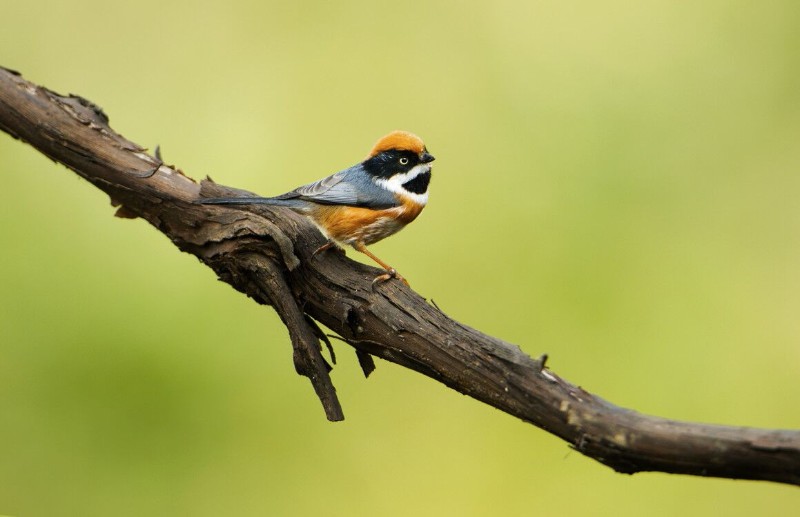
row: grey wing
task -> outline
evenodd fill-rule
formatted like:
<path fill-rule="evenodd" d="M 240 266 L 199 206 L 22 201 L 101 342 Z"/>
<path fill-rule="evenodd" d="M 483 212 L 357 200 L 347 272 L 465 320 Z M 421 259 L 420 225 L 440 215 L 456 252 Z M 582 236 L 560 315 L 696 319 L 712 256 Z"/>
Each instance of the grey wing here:
<path fill-rule="evenodd" d="M 299 187 L 292 191 L 277 197 L 277 199 L 290 199 L 297 198 L 322 204 L 344 205 L 374 208 L 390 208 L 399 204 L 392 193 L 387 190 L 376 185 L 360 165 L 356 165 L 315 182 Z"/>

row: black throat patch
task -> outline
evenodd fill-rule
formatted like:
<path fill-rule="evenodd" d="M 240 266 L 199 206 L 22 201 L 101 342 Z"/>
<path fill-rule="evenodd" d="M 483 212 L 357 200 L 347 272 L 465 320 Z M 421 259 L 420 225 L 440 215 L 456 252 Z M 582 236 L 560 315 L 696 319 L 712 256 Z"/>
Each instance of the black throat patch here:
<path fill-rule="evenodd" d="M 427 190 L 431 177 L 431 172 L 427 171 L 418 175 L 413 179 L 408 181 L 402 185 L 403 188 L 410 192 L 417 194 L 424 194 Z"/>

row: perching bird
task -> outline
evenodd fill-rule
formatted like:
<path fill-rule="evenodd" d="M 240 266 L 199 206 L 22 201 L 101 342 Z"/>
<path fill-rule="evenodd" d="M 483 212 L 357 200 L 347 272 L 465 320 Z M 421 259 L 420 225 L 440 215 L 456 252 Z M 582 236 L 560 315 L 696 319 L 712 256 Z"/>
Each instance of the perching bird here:
<path fill-rule="evenodd" d="M 375 277 L 373 284 L 393 278 L 398 278 L 407 284 L 404 278 L 397 274 L 396 270 L 370 252 L 366 247 L 399 231 L 418 216 L 428 202 L 428 188 L 431 177 L 431 163 L 434 159 L 418 136 L 404 131 L 395 131 L 379 139 L 364 161 L 320 180 L 275 197 L 225 198 L 199 199 L 202 204 L 263 204 L 287 207 L 310 218 L 328 239 L 328 243 L 316 250 L 314 254 L 334 246 L 351 245 L 354 249 L 367 255 L 385 269 L 386 273 Z"/>

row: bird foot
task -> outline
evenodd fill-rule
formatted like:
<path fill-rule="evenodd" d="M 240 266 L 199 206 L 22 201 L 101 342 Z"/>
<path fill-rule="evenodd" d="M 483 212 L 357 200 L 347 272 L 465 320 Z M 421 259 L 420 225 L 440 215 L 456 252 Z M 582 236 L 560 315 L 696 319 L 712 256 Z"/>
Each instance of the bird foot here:
<path fill-rule="evenodd" d="M 372 289 L 374 290 L 377 284 L 387 281 L 393 278 L 396 278 L 402 281 L 405 285 L 410 287 L 410 285 L 406 279 L 397 273 L 397 272 L 394 268 L 386 269 L 386 273 L 377 276 L 372 282 Z"/>

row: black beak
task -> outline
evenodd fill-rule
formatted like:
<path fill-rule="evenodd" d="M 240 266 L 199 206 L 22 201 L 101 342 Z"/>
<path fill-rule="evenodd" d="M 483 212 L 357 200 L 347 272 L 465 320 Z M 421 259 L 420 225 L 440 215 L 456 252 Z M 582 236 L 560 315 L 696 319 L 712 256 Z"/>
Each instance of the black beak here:
<path fill-rule="evenodd" d="M 421 163 L 427 163 L 431 162 L 435 160 L 435 157 L 426 151 L 425 151 L 420 155 L 420 159 L 419 157 Z"/>

